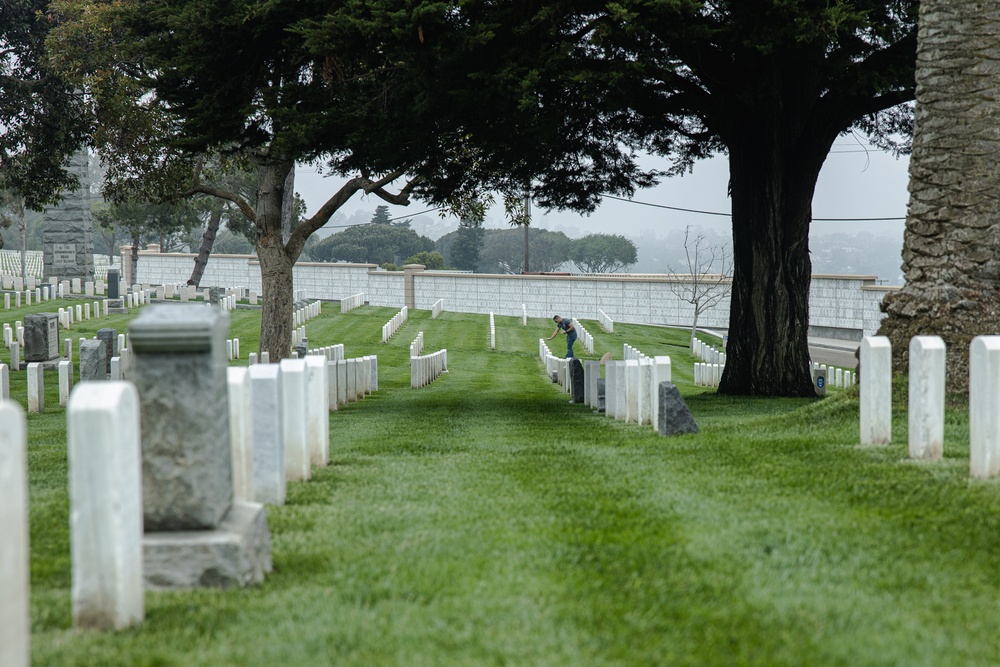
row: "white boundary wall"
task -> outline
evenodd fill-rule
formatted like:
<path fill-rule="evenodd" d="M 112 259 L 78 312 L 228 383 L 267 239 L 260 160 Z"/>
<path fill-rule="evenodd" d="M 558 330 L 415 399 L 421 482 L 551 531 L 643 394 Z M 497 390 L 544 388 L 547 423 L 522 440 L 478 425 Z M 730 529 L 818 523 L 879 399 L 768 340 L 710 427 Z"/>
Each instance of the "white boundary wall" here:
<path fill-rule="evenodd" d="M 436 271 L 415 271 L 412 307 L 429 311 L 439 299 L 446 299 L 449 311 L 521 316 L 523 303 L 529 317 L 549 318 L 554 314 L 564 314 L 577 319 L 599 319 L 598 309 L 617 322 L 687 326 L 693 318 L 693 306 L 679 300 L 670 289 L 671 277 L 651 274 L 592 276 L 492 275 Z M 874 335 L 884 315 L 879 308 L 885 294 L 897 288 L 876 286 L 876 276 L 847 276 L 813 275 L 810 294 L 810 323 L 813 335 L 859 339 L 864 335 Z M 371 305 L 399 308 L 405 304 L 404 272 L 385 272 L 370 264 L 298 263 L 294 268 L 294 288 L 305 291 L 309 299 L 337 300 L 363 292 Z M 259 293 L 261 286 L 259 263 L 252 255 L 212 255 L 202 280 L 202 285 L 243 285 Z M 182 283 L 189 277 L 195 255 L 140 251 L 137 282 L 144 284 Z M 729 303 L 727 298 L 699 318 L 699 326 L 724 329 L 728 326 Z"/>

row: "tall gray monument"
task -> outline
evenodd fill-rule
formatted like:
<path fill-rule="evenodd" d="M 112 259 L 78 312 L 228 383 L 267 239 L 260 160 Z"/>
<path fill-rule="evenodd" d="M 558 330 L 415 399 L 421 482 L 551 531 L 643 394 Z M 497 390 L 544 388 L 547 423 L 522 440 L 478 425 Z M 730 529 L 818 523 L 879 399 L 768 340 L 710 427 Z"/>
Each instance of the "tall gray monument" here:
<path fill-rule="evenodd" d="M 46 209 L 44 216 L 43 247 L 44 279 L 55 275 L 62 279 L 80 278 L 82 282 L 94 280 L 92 225 L 90 207 L 88 154 L 86 148 L 82 148 L 71 157 L 67 170 L 79 180 L 79 187 L 71 192 L 63 192 L 64 198 L 57 207 Z"/>

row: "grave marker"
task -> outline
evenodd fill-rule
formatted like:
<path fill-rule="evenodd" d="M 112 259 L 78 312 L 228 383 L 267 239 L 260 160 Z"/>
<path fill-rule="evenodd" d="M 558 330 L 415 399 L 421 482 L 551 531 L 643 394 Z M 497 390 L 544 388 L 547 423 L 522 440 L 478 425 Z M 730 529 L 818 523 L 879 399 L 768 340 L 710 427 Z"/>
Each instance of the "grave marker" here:
<path fill-rule="evenodd" d="M 308 480 L 311 474 L 310 461 L 310 453 L 307 434 L 308 416 L 307 408 L 306 363 L 301 359 L 282 359 L 279 365 L 282 377 L 282 408 L 285 432 L 285 472 L 287 481 L 297 481 Z"/>
<path fill-rule="evenodd" d="M 25 316 L 24 324 L 25 360 L 29 362 L 38 362 L 58 359 L 60 355 L 58 317 L 57 313 L 38 313 Z"/>
<path fill-rule="evenodd" d="M 252 381 L 246 368 L 231 367 L 226 370 L 228 391 L 234 499 L 248 501 L 254 501 L 253 478 L 253 406 Z"/>
<path fill-rule="evenodd" d="M 60 407 L 66 408 L 68 406 L 70 394 L 72 387 L 73 366 L 72 361 L 66 360 L 61 360 L 58 364 L 58 375 L 59 397 Z"/>
<path fill-rule="evenodd" d="M 80 382 L 97 381 L 107 380 L 109 372 L 105 366 L 106 354 L 104 340 L 89 339 L 81 342 L 79 351 L 80 373 Z"/>
<path fill-rule="evenodd" d="M 228 413 L 227 369 L 224 343 L 229 321 L 223 310 L 192 305 L 159 304 L 148 307 L 129 324 L 130 359 L 126 365 L 140 397 L 143 470 L 144 564 L 147 587 L 243 586 L 260 582 L 271 567 L 270 541 L 263 505 L 233 500 L 232 460 Z"/>
<path fill-rule="evenodd" d="M 19 404 L 8 400 L 0 402 L 0 524 L 3 528 L 4 535 L 0 542 L 0 634 L 0 665 L 12 667 L 30 667 L 30 589 L 28 507 L 28 485 L 26 423 L 24 412 Z"/>
<path fill-rule="evenodd" d="M 67 414 L 67 431 L 71 505 L 72 599 L 74 626 L 80 628 L 119 629 L 144 620 L 144 592 L 143 580 L 141 455 L 138 393 L 131 383 L 104 383 L 79 389 L 72 394 Z"/>
<path fill-rule="evenodd" d="M 909 348 L 908 427 L 908 448 L 910 457 L 918 459 L 940 459 L 943 453 L 946 350 L 944 340 L 937 336 L 916 336 L 911 339 Z"/>
<path fill-rule="evenodd" d="M 251 390 L 253 405 L 253 484 L 254 496 L 257 502 L 278 505 L 284 504 L 286 496 L 284 429 L 281 396 L 282 392 L 280 368 L 276 365 L 258 364 L 247 369 L 251 382 Z"/>
<path fill-rule="evenodd" d="M 974 478 L 990 478 L 1000 474 L 1000 336 L 977 336 L 970 345 L 969 412 L 970 461 L 970 476 Z M 862 366 L 862 387 L 868 371 Z"/>
<path fill-rule="evenodd" d="M 44 413 L 44 377 L 42 364 L 38 362 L 32 362 L 27 364 L 27 375 L 28 413 Z"/>
<path fill-rule="evenodd" d="M 891 440 L 891 347 L 889 339 L 883 336 L 867 336 L 861 341 L 860 362 L 862 374 L 860 392 L 860 440 L 862 445 L 874 445 L 889 444 Z"/>
<path fill-rule="evenodd" d="M 319 466 L 326 466 L 329 462 L 329 388 L 327 362 L 326 357 L 313 355 L 305 358 L 307 394 L 307 435 L 311 464 Z"/>

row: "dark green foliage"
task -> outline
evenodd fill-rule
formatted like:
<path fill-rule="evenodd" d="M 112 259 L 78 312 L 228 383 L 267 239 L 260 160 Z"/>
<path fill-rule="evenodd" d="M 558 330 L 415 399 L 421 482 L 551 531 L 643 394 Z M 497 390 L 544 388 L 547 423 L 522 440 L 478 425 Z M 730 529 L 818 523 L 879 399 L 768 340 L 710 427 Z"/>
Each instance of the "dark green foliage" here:
<path fill-rule="evenodd" d="M 403 264 L 417 264 L 424 265 L 427 270 L 440 270 L 445 268 L 444 258 L 438 251 L 422 251 L 411 256 L 404 260 Z"/>
<path fill-rule="evenodd" d="M 402 264 L 406 258 L 424 251 L 429 252 L 434 250 L 434 242 L 409 229 L 389 224 L 368 224 L 350 228 L 330 236 L 316 244 L 312 251 L 313 258 L 318 261 L 341 261 L 380 264 L 385 263 Z"/>
<path fill-rule="evenodd" d="M 486 233 L 484 229 L 479 225 L 463 221 L 455 232 L 447 235 L 448 241 L 443 237 L 437 241 L 439 250 L 447 247 L 447 252 L 441 252 L 445 255 L 447 264 L 461 270 L 474 271 L 478 265 Z"/>
<path fill-rule="evenodd" d="M 371 224 L 389 224 L 391 219 L 388 206 L 382 205 L 376 206 L 376 208 L 371 220 Z"/>
<path fill-rule="evenodd" d="M 166 246 L 161 249 L 165 252 L 171 250 L 183 233 L 188 232 L 200 222 L 199 212 L 190 201 L 181 201 L 172 203 L 126 202 L 99 209 L 96 214 L 96 222 L 101 226 L 107 228 L 116 228 L 119 233 L 137 244 L 166 242 Z"/>
<path fill-rule="evenodd" d="M 43 46 L 50 25 L 43 15 L 49 4 L 46 0 L 4 0 L 0 5 L 0 188 L 23 196 L 26 208 L 37 210 L 54 201 L 62 190 L 75 186 L 75 180 L 65 172 L 65 163 L 69 156 L 82 145 L 88 126 L 80 95 L 74 93 L 71 85 L 47 66 Z"/>
<path fill-rule="evenodd" d="M 637 250 L 635 244 L 630 240 L 620 235 L 598 234 L 590 234 L 572 242 L 571 258 L 578 268 L 587 273 L 609 273 L 621 271 L 636 263 L 637 259 Z"/>
<path fill-rule="evenodd" d="M 224 254 L 254 254 L 254 246 L 241 234 L 235 234 L 227 229 L 221 229 L 215 240 L 213 248 L 213 253 Z"/>
<path fill-rule="evenodd" d="M 524 269 L 524 242 L 525 232 L 523 228 L 501 230 L 485 230 L 485 235 L 478 265 L 478 272 L 485 273 L 520 274 Z M 570 255 L 573 242 L 564 233 L 535 228 L 529 228 L 530 271 L 547 272 L 557 271 L 571 259 Z"/>

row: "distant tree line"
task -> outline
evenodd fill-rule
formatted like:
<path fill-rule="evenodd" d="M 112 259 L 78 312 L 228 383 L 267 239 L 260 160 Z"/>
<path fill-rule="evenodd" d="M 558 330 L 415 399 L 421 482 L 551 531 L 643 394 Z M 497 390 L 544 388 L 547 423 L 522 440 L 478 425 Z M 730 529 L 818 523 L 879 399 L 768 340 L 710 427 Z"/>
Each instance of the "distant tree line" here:
<path fill-rule="evenodd" d="M 524 271 L 524 229 L 485 229 L 473 223 L 463 222 L 457 230 L 443 236 L 436 242 L 411 230 L 407 221 L 394 222 L 389 219 L 387 207 L 379 206 L 369 224 L 358 225 L 330 236 L 316 244 L 312 251 L 313 258 L 319 261 L 338 261 L 377 264 L 394 270 L 407 263 L 419 263 L 433 269 L 447 268 L 485 273 L 520 274 Z M 621 235 L 593 234 L 574 240 L 559 232 L 528 228 L 529 271 L 552 272 L 576 266 L 577 270 L 589 273 L 606 273 L 626 270 L 637 262 L 637 249 L 633 242 Z"/>

